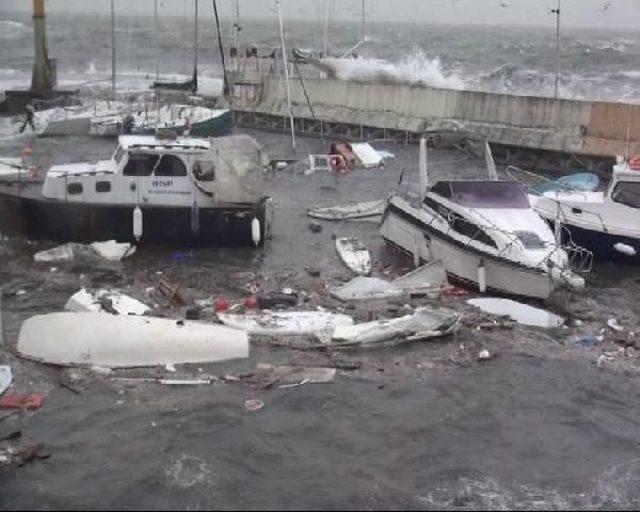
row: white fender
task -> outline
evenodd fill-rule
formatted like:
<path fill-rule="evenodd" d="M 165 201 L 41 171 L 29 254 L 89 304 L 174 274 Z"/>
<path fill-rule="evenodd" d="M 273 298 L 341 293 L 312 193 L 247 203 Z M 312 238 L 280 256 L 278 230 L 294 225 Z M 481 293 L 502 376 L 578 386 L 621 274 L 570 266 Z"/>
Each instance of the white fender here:
<path fill-rule="evenodd" d="M 478 267 L 478 284 L 480 293 L 485 293 L 486 291 L 486 267 L 481 263 Z"/>
<path fill-rule="evenodd" d="M 140 240 L 143 234 L 143 215 L 142 210 L 137 205 L 133 212 L 133 234 L 136 241 Z"/>
<path fill-rule="evenodd" d="M 629 256 L 636 256 L 636 252 L 634 248 L 631 246 L 618 242 L 613 246 L 616 251 L 622 254 Z"/>
<path fill-rule="evenodd" d="M 261 240 L 260 227 L 260 221 L 256 218 L 258 217 L 254 217 L 252 220 L 251 225 L 251 231 L 252 239 L 255 245 L 258 246 Z"/>

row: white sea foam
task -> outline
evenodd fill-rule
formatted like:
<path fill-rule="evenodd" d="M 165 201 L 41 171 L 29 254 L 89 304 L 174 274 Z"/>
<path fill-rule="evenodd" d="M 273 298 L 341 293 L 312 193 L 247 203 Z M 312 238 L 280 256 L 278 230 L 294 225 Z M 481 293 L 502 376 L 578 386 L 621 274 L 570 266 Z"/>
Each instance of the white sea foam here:
<path fill-rule="evenodd" d="M 465 82 L 459 77 L 454 74 L 446 74 L 439 59 L 429 59 L 421 55 L 415 55 L 404 58 L 396 64 L 384 60 L 368 58 L 346 59 L 327 58 L 321 60 L 321 65 L 325 67 L 339 79 L 349 81 L 360 81 L 384 83 L 416 83 L 433 87 L 451 89 L 461 89 L 465 88 Z"/>

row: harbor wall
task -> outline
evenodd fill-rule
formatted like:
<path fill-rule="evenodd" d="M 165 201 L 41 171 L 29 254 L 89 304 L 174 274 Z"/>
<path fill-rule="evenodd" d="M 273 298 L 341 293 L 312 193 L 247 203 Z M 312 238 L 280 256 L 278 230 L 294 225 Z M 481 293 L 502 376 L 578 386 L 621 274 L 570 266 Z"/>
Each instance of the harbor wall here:
<path fill-rule="evenodd" d="M 448 131 L 471 133 L 498 144 L 568 153 L 610 157 L 625 154 L 626 137 L 629 130 L 629 154 L 640 154 L 640 106 L 618 103 L 582 101 L 468 91 L 438 89 L 409 84 L 389 84 L 363 83 L 319 78 L 300 80 L 293 76 L 290 81 L 293 114 L 296 120 L 303 119 L 408 132 L 413 134 Z M 284 119 L 288 116 L 285 81 L 280 77 L 272 75 L 250 82 L 234 84 L 234 109 L 241 113 L 252 113 L 280 117 Z"/>

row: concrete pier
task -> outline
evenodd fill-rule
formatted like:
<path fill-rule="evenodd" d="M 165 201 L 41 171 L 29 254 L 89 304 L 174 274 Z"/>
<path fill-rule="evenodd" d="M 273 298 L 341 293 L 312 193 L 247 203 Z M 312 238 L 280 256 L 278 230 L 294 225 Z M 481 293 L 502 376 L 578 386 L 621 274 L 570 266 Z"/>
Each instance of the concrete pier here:
<path fill-rule="evenodd" d="M 425 132 L 448 132 L 469 133 L 488 139 L 492 144 L 508 148 L 537 150 L 610 160 L 616 156 L 640 154 L 640 105 L 603 102 L 570 100 L 469 91 L 445 90 L 410 84 L 374 84 L 315 78 L 304 80 L 304 89 L 298 77 L 291 77 L 290 82 L 294 122 L 299 133 L 348 137 L 353 139 L 394 138 L 399 141 L 412 142 Z M 234 107 L 237 122 L 241 125 L 280 130 L 289 130 L 285 85 L 282 78 L 274 74 L 262 76 L 259 80 L 238 81 L 233 87 Z M 312 104 L 310 110 L 306 95 Z"/>

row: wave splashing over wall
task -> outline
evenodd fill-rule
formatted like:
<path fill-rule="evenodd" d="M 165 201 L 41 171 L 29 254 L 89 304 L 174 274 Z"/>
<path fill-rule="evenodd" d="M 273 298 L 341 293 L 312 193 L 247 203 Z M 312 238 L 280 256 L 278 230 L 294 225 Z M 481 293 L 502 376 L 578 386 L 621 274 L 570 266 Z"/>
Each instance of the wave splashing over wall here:
<path fill-rule="evenodd" d="M 453 73 L 446 73 L 443 69 L 440 59 L 429 59 L 422 55 L 414 55 L 405 58 L 397 63 L 392 63 L 381 59 L 367 58 L 348 59 L 328 58 L 320 60 L 320 65 L 336 78 L 341 80 L 374 83 L 407 83 L 418 84 L 437 88 L 452 89 L 464 89 L 466 84 L 462 79 Z"/>

